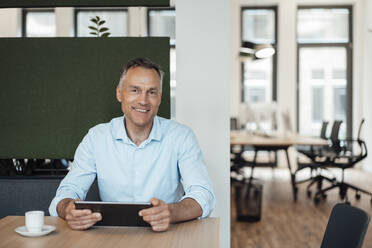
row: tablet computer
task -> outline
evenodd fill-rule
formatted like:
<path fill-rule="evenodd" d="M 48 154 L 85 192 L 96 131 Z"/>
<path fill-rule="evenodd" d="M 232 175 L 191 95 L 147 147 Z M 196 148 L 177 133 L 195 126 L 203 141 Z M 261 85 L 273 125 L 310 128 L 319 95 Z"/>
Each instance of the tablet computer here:
<path fill-rule="evenodd" d="M 135 203 L 113 202 L 87 201 L 75 201 L 75 209 L 89 209 L 93 212 L 99 212 L 102 216 L 102 220 L 97 222 L 94 226 L 151 226 L 146 222 L 144 221 L 142 217 L 138 215 L 139 211 L 143 209 L 153 206 L 149 203 Z"/>

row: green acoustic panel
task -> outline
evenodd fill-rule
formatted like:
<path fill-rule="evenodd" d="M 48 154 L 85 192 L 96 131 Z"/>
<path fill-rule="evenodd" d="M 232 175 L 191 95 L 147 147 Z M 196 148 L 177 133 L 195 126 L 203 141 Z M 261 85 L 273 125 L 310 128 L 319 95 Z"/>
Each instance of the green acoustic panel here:
<path fill-rule="evenodd" d="M 0 0 L 0 8 L 15 8 L 48 7 L 125 7 L 134 6 L 157 7 L 169 7 L 169 0 Z"/>
<path fill-rule="evenodd" d="M 165 72 L 163 84 L 163 92 L 162 101 L 158 114 L 166 118 L 170 118 L 169 38 L 162 37 L 146 38 L 124 38 L 114 37 L 112 38 L 0 38 L 0 158 L 72 158 L 76 148 L 89 129 L 97 124 L 110 121 L 113 117 L 122 116 L 121 108 L 116 99 L 115 90 L 123 67 L 129 59 L 137 57 L 146 57 L 159 64 Z"/>

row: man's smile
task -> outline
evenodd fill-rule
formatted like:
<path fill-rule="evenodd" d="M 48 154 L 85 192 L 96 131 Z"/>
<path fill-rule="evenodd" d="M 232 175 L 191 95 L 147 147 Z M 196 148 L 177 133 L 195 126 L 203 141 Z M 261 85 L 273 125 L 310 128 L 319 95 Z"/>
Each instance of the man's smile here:
<path fill-rule="evenodd" d="M 132 109 L 138 112 L 145 113 L 149 112 L 151 110 L 147 109 L 143 109 L 132 107 Z"/>

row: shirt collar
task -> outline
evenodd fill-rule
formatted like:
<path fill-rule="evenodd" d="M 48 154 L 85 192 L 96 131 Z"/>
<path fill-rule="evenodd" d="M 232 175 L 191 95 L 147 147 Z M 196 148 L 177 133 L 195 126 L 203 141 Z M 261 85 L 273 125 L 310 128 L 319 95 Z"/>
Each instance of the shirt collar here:
<path fill-rule="evenodd" d="M 115 135 L 115 139 L 123 140 L 125 143 L 132 144 L 132 142 L 128 136 L 126 130 L 124 122 L 125 118 L 125 115 L 120 118 L 118 118 L 115 129 L 116 129 Z M 146 144 L 153 140 L 155 140 L 160 141 L 162 137 L 162 134 L 159 117 L 157 116 L 156 115 L 153 121 L 153 125 L 150 134 L 148 138 L 145 142 L 146 142 Z"/>
<path fill-rule="evenodd" d="M 159 116 L 155 116 L 154 121 L 153 119 L 153 123 L 152 130 L 151 131 L 148 139 L 149 141 L 154 140 L 160 141 L 162 137 L 161 127 L 160 125 L 160 121 L 158 117 Z"/>

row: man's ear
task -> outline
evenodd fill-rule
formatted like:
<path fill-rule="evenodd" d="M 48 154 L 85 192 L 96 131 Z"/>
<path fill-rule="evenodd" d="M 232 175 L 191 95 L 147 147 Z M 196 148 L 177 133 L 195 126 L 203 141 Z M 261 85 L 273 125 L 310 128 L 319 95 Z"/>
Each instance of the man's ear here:
<path fill-rule="evenodd" d="M 119 102 L 121 102 L 121 88 L 119 84 L 116 88 L 116 97 Z"/>

